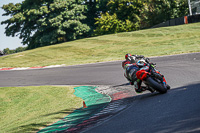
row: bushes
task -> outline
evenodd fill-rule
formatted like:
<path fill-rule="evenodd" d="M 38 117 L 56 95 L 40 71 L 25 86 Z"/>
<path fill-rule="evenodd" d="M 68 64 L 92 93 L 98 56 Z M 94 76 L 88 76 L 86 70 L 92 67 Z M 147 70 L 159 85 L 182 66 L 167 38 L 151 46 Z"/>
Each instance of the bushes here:
<path fill-rule="evenodd" d="M 26 50 L 28 48 L 26 47 L 19 47 L 13 50 L 11 50 L 8 48 L 4 49 L 3 52 L 5 54 L 11 54 L 21 52 Z"/>
<path fill-rule="evenodd" d="M 136 30 L 138 28 L 137 25 L 128 20 L 123 21 L 118 19 L 116 14 L 110 15 L 108 14 L 110 13 L 106 13 L 101 15 L 101 18 L 96 18 L 97 22 L 96 23 L 94 23 L 98 25 L 96 29 L 95 31 L 94 29 L 95 35 L 97 35 L 112 34 L 112 33 L 125 32 Z"/>
<path fill-rule="evenodd" d="M 95 34 L 95 35 L 99 35 L 115 33 L 127 31 L 132 31 L 140 29 L 152 27 L 152 26 L 171 19 L 174 18 L 181 17 L 188 14 L 188 5 L 187 0 L 175 0 L 177 1 L 171 0 L 115 0 L 111 0 L 107 3 L 106 8 L 107 10 L 100 15 L 99 18 L 96 18 L 96 29 L 94 30 Z"/>

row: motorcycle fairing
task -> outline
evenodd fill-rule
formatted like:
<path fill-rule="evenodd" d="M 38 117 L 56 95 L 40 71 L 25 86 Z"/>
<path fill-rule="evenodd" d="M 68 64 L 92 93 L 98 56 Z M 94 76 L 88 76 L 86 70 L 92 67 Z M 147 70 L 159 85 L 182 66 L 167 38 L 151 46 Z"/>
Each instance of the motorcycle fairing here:
<path fill-rule="evenodd" d="M 136 74 L 137 78 L 141 80 L 143 80 L 147 78 L 147 76 L 149 73 L 144 70 L 139 70 Z"/>

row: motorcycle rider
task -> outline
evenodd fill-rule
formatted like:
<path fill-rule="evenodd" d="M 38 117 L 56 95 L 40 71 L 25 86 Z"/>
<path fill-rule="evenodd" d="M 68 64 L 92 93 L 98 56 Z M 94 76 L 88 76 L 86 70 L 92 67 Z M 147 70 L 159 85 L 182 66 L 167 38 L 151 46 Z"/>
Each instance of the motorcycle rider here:
<path fill-rule="evenodd" d="M 124 75 L 130 83 L 132 85 L 134 85 L 135 89 L 135 90 L 137 93 L 141 93 L 146 90 L 148 90 L 152 92 L 153 94 L 154 90 L 153 89 L 142 86 L 141 87 L 142 82 L 143 81 L 137 78 L 137 74 L 135 74 L 139 71 L 141 72 L 145 71 L 147 72 L 151 71 L 150 68 L 150 66 L 146 63 L 145 58 L 144 56 L 140 55 L 139 56 L 137 55 L 126 54 L 125 57 L 126 60 L 122 62 L 122 66 L 124 70 L 125 70 Z M 166 82 L 166 81 L 163 75 L 162 77 L 161 75 L 158 71 L 154 71 L 156 72 L 152 72 L 159 78 L 163 78 L 163 82 L 167 83 Z M 167 84 L 167 88 L 169 89 L 170 88 Z M 147 59 L 148 61 L 148 58 Z"/>

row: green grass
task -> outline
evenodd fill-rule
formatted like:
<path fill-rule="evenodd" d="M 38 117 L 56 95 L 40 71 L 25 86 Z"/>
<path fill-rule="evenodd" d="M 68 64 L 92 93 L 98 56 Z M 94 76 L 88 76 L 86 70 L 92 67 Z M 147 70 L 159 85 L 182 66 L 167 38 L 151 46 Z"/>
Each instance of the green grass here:
<path fill-rule="evenodd" d="M 70 65 L 92 63 L 106 61 L 120 60 L 124 59 L 124 55 L 127 53 L 137 54 L 141 54 L 147 56 L 156 56 L 178 54 L 183 53 L 200 52 L 200 23 L 193 23 L 195 24 L 190 24 L 178 26 L 159 28 L 143 30 L 131 32 L 127 32 L 115 34 L 101 36 L 88 38 L 64 43 L 35 49 L 7 56 L 1 57 L 0 60 L 0 68 L 7 67 L 27 67 L 40 66 L 59 65 L 63 64 Z"/>
<path fill-rule="evenodd" d="M 0 133 L 16 133 L 33 132 L 37 131 L 43 127 L 53 123 L 62 118 L 66 116 L 73 111 L 73 110 L 82 106 L 82 99 L 77 97 L 73 94 L 75 90 L 71 87 L 62 87 L 46 86 L 34 87 L 28 86 L 30 87 L 0 87 Z"/>

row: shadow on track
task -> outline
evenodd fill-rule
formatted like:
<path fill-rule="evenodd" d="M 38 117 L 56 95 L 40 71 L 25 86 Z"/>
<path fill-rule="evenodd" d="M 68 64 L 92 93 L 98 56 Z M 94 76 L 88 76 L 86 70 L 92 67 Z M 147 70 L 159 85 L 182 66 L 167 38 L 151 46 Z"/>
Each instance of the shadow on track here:
<path fill-rule="evenodd" d="M 151 132 L 158 133 L 185 132 L 200 132 L 200 83 L 191 84 L 169 90 L 167 94 L 152 93 L 154 94 L 148 93 L 139 95 L 128 98 L 122 99 L 120 100 L 126 101 L 130 106 L 119 113 L 107 121 L 96 127 L 86 131 L 86 133 L 114 133 L 112 132 L 119 133 L 128 133 L 126 132 L 135 133 L 149 133 Z"/>

